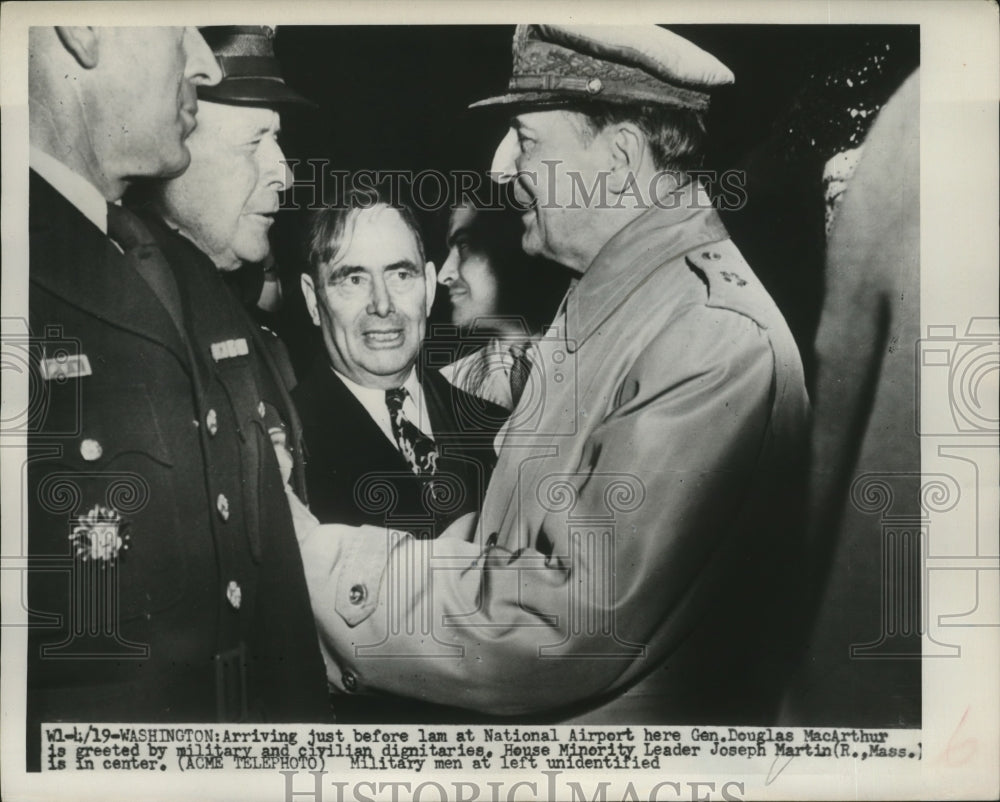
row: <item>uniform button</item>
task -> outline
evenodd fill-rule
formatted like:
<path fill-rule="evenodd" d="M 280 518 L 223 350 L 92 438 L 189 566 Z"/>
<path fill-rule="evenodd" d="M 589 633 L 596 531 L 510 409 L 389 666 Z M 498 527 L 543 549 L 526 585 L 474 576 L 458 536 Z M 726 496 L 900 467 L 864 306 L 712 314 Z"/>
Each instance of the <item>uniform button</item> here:
<path fill-rule="evenodd" d="M 218 430 L 218 419 L 216 411 L 213 409 L 209 409 L 206 415 L 205 421 L 207 430 L 210 436 L 215 436 Z"/>
<path fill-rule="evenodd" d="M 266 414 L 266 408 L 264 402 L 260 401 L 258 405 L 258 411 L 260 418 L 264 418 Z"/>
<path fill-rule="evenodd" d="M 103 453 L 103 449 L 101 445 L 97 440 L 88 438 L 83 440 L 80 445 L 80 453 L 84 460 L 89 461 L 99 460 Z"/>
<path fill-rule="evenodd" d="M 365 585 L 357 584 L 350 588 L 349 595 L 349 600 L 352 605 L 359 605 L 363 603 L 367 597 L 367 591 Z"/>
<path fill-rule="evenodd" d="M 226 590 L 226 596 L 228 601 L 233 608 L 238 610 L 240 608 L 242 599 L 242 594 L 240 586 L 236 581 L 233 580 L 228 583 Z"/>
<path fill-rule="evenodd" d="M 342 683 L 344 687 L 348 692 L 352 692 L 356 691 L 358 683 L 356 675 L 352 671 L 348 670 L 343 672 L 342 677 Z"/>
<path fill-rule="evenodd" d="M 227 498 L 224 494 L 220 493 L 217 498 L 217 510 L 222 520 L 227 521 L 229 517 L 229 503 Z"/>

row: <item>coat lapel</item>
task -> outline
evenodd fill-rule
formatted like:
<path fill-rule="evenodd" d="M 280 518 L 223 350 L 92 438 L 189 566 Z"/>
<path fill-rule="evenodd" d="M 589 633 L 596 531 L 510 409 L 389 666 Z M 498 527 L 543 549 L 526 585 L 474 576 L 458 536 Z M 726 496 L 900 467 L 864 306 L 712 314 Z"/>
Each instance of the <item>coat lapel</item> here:
<path fill-rule="evenodd" d="M 419 377 L 427 409 L 428 417 L 436 439 L 459 432 L 459 426 L 447 393 L 449 387 L 443 377 L 438 376 L 446 386 L 442 387 L 434 381 L 430 371 Z"/>
<path fill-rule="evenodd" d="M 409 466 L 396 447 L 389 441 L 361 403 L 334 374 L 328 363 L 321 358 L 314 371 L 316 394 L 320 408 L 327 407 L 328 414 L 319 417 L 314 423 L 316 430 L 322 432 L 322 449 L 331 461 L 351 466 L 358 463 L 358 455 L 365 455 L 364 462 L 377 464 L 386 470 L 408 470 Z"/>
<path fill-rule="evenodd" d="M 32 172 L 30 186 L 29 222 L 30 234 L 30 280 L 70 304 L 97 318 L 163 345 L 172 351 L 186 368 L 190 370 L 187 351 L 172 317 L 147 282 L 108 238 L 49 184 Z"/>

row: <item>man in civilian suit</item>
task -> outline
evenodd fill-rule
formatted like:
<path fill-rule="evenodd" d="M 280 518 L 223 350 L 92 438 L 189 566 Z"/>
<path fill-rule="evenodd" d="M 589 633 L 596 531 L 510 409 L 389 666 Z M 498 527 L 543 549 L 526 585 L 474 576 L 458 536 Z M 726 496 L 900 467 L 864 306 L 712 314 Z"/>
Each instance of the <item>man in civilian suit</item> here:
<path fill-rule="evenodd" d="M 304 428 L 307 485 L 311 511 L 320 521 L 414 528 L 424 537 L 435 537 L 459 515 L 477 509 L 495 459 L 492 442 L 505 415 L 502 409 L 450 385 L 436 370 L 420 370 L 418 360 L 436 285 L 435 265 L 426 261 L 419 230 L 409 209 L 389 204 L 383 196 L 349 196 L 341 205 L 314 213 L 309 230 L 309 273 L 302 276 L 302 289 L 313 323 L 320 328 L 326 353 L 293 393 Z"/>
<path fill-rule="evenodd" d="M 31 28 L 29 49 L 30 189 L 30 323 L 39 379 L 32 387 L 28 469 L 28 622 L 27 767 L 38 771 L 40 724 L 53 721 L 241 721 L 322 720 L 327 697 L 308 599 L 275 454 L 258 412 L 269 399 L 249 337 L 235 329 L 226 340 L 210 340 L 189 315 L 188 300 L 200 290 L 182 285 L 182 273 L 156 245 L 144 223 L 115 203 L 136 177 L 177 175 L 191 158 L 184 142 L 196 125 L 196 86 L 218 83 L 220 69 L 196 28 Z"/>
<path fill-rule="evenodd" d="M 340 205 L 313 213 L 308 231 L 309 272 L 302 277 L 302 289 L 312 321 L 321 330 L 325 353 L 293 393 L 302 423 L 306 453 L 306 480 L 311 511 L 320 521 L 405 528 L 423 538 L 434 538 L 459 516 L 478 508 L 496 458 L 491 444 L 507 412 L 451 385 L 436 369 L 421 370 L 418 360 L 436 285 L 435 265 L 426 261 L 420 233 L 411 211 L 378 195 L 348 195 Z M 474 721 L 469 712 L 383 694 L 363 695 L 335 694 L 333 705 L 338 722 L 453 723 Z M 328 676 L 340 677 L 336 665 L 327 664 Z"/>

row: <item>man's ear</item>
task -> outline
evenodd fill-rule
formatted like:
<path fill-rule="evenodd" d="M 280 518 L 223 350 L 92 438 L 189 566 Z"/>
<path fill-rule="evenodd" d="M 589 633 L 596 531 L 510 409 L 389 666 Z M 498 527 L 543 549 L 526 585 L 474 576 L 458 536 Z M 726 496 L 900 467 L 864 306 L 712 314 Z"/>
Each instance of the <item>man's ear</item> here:
<path fill-rule="evenodd" d="M 629 181 L 629 175 L 634 176 L 638 174 L 644 160 L 647 143 L 645 134 L 632 122 L 624 121 L 610 126 L 606 132 L 611 155 L 611 170 L 609 189 L 615 192 L 621 192 Z"/>
<path fill-rule="evenodd" d="M 436 275 L 436 268 L 433 262 L 429 261 L 425 265 L 425 276 L 424 274 L 426 298 L 425 302 L 426 308 L 426 315 L 429 316 L 434 302 L 437 284 Z"/>
<path fill-rule="evenodd" d="M 98 64 L 99 50 L 99 37 L 97 31 L 94 27 L 80 26 L 56 26 L 55 30 L 64 47 L 84 69 L 93 69 Z"/>
<path fill-rule="evenodd" d="M 307 274 L 302 274 L 301 279 L 301 287 L 305 302 L 311 318 L 314 325 L 320 326 L 320 318 L 318 308 L 318 303 L 312 277 Z"/>

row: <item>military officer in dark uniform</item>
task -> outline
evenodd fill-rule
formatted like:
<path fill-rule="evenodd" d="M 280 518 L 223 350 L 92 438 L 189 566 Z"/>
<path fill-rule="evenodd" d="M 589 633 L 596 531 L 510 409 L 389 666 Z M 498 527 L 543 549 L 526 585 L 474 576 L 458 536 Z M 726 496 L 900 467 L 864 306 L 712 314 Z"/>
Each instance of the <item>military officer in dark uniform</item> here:
<path fill-rule="evenodd" d="M 271 256 L 269 231 L 280 205 L 280 196 L 293 179 L 278 141 L 282 113 L 294 108 L 315 106 L 284 83 L 273 49 L 275 29 L 264 26 L 214 26 L 200 29 L 217 57 L 224 76 L 219 84 L 199 90 L 199 125 L 187 140 L 192 162 L 183 173 L 168 180 L 143 183 L 126 200 L 142 216 L 163 248 L 177 251 L 183 263 L 213 264 L 244 305 L 250 307 L 243 291 L 258 267 Z M 292 460 L 291 453 L 299 453 L 300 427 L 292 407 L 267 407 L 265 421 L 284 460 L 295 471 L 295 488 L 303 499 L 302 460 Z M 281 391 L 292 388 L 296 380 L 285 347 L 273 332 L 266 328 L 259 331 L 266 359 Z M 204 307 L 209 319 L 217 313 L 214 306 Z M 260 286 L 249 295 L 259 296 Z"/>
<path fill-rule="evenodd" d="M 39 726 L 46 721 L 320 721 L 327 718 L 327 697 L 316 635 L 268 421 L 292 415 L 261 340 L 211 264 L 183 239 L 157 239 L 137 216 L 115 204 L 134 176 L 176 175 L 190 160 L 183 142 L 194 126 L 195 86 L 218 83 L 220 69 L 196 29 L 167 37 L 166 29 L 32 29 L 30 100 L 32 166 L 30 208 L 30 321 L 38 358 L 27 474 L 29 567 L 28 769 L 39 769 Z M 153 107 L 177 96 L 177 108 L 156 118 Z"/>
<path fill-rule="evenodd" d="M 215 26 L 201 29 L 222 67 L 225 80 L 200 92 L 199 124 L 187 142 L 192 155 L 190 168 L 168 181 L 155 182 L 149 199 L 158 214 L 208 256 L 251 308 L 256 302 L 263 284 L 262 266 L 272 257 L 268 233 L 280 204 L 280 193 L 290 185 L 291 176 L 278 140 L 283 114 L 296 107 L 315 105 L 290 89 L 283 81 L 273 50 L 275 30 L 264 26 Z"/>

